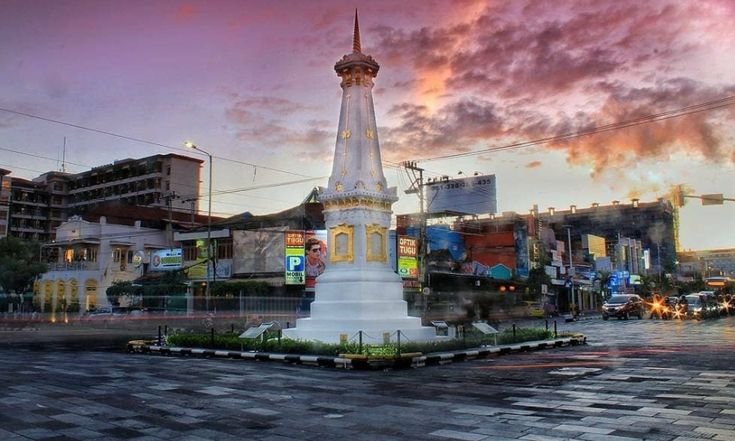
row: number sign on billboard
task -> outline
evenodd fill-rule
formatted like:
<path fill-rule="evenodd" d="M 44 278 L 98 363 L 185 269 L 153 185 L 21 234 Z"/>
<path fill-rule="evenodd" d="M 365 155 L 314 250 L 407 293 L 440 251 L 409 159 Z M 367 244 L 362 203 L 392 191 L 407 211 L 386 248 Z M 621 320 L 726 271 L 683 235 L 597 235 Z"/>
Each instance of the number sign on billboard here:
<path fill-rule="evenodd" d="M 426 184 L 427 212 L 431 213 L 454 212 L 472 214 L 492 214 L 497 212 L 496 189 L 496 175 L 484 175 L 458 179 L 440 179 Z"/>

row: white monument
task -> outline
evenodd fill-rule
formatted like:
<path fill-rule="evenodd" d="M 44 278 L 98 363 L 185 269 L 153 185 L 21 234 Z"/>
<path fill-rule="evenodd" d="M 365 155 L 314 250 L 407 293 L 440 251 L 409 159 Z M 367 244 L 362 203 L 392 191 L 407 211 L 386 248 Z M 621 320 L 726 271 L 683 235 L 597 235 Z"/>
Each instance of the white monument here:
<path fill-rule="evenodd" d="M 342 339 L 356 341 L 359 335 L 367 343 L 383 342 L 386 335 L 393 341 L 398 341 L 399 330 L 401 342 L 437 340 L 435 328 L 422 326 L 420 318 L 407 316 L 407 305 L 403 298 L 402 280 L 388 265 L 388 234 L 392 213 L 391 206 L 398 199 L 395 187 L 387 188 L 382 166 L 372 95 L 373 81 L 380 67 L 373 58 L 361 52 L 357 11 L 354 24 L 353 52 L 344 56 L 335 66 L 343 91 L 333 165 L 327 188 L 320 188 L 320 199 L 324 205 L 325 222 L 328 233 L 329 262 L 325 271 L 316 280 L 314 301 L 311 306 L 311 317 L 297 320 L 295 328 L 286 329 L 282 332 L 287 338 L 337 343 Z"/>

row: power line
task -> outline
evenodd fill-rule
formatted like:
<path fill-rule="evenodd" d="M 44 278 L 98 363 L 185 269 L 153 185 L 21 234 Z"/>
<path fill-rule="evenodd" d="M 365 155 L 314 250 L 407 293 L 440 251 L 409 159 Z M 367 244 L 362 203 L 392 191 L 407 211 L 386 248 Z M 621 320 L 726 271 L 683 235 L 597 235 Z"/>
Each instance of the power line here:
<path fill-rule="evenodd" d="M 72 127 L 78 129 L 109 136 L 150 145 L 159 147 L 170 150 L 185 152 L 191 154 L 191 151 L 183 148 L 171 146 L 165 144 L 125 135 L 120 134 L 113 132 L 84 126 L 63 121 L 28 113 L 0 107 L 0 111 L 61 125 Z M 215 158 L 232 162 L 257 168 L 303 177 L 308 177 L 307 175 L 247 162 L 235 159 L 212 155 Z"/>
<path fill-rule="evenodd" d="M 519 149 L 551 142 L 572 139 L 595 134 L 656 122 L 702 112 L 723 108 L 735 104 L 735 96 L 728 96 L 719 99 L 692 105 L 677 109 L 644 116 L 633 119 L 595 127 L 585 130 L 573 132 L 527 141 L 518 142 L 475 151 L 425 158 L 417 161 L 426 162 L 472 156 L 493 152 Z"/>

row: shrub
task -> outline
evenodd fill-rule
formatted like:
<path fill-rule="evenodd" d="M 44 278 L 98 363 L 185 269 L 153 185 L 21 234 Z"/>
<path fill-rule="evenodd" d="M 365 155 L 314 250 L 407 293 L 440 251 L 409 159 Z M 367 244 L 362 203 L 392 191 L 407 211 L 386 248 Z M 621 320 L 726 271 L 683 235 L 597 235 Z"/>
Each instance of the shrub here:
<path fill-rule="evenodd" d="M 456 339 L 432 342 L 407 342 L 401 343 L 400 347 L 394 343 L 379 345 L 363 344 L 361 348 L 356 342 L 350 342 L 343 344 L 335 344 L 280 338 L 277 332 L 270 331 L 265 334 L 265 338 L 249 339 L 241 339 L 237 333 L 217 333 L 213 334 L 193 333 L 180 333 L 169 335 L 166 343 L 173 346 L 187 347 L 214 348 L 224 350 L 247 351 L 334 356 L 341 354 L 357 354 L 373 357 L 391 357 L 403 353 L 415 352 L 424 353 L 440 352 L 476 348 L 494 341 L 493 336 L 484 335 L 476 331 L 469 331 L 462 337 Z M 497 344 L 511 344 L 529 341 L 539 341 L 553 338 L 553 332 L 540 328 L 516 328 L 515 332 L 510 328 L 497 335 Z"/>

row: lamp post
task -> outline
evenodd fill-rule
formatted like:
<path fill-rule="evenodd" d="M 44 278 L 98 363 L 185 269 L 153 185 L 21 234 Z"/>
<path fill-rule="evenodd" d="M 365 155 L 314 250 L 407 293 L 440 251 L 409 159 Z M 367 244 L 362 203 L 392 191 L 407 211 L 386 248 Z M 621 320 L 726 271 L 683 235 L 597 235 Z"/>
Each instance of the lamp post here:
<path fill-rule="evenodd" d="M 209 164 L 208 202 L 207 240 L 206 244 L 207 248 L 207 254 L 206 281 L 207 281 L 205 293 L 205 307 L 207 312 L 209 312 L 209 301 L 211 290 L 210 275 L 209 266 L 212 259 L 211 240 L 211 221 L 212 199 L 212 155 L 208 152 L 202 149 L 190 141 L 186 141 L 184 146 L 198 151 L 208 156 Z"/>

